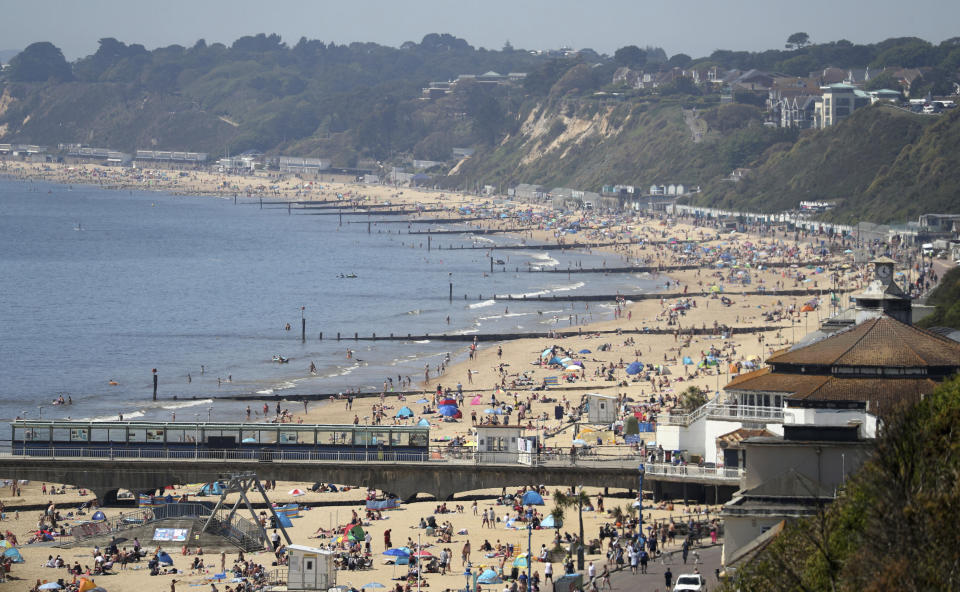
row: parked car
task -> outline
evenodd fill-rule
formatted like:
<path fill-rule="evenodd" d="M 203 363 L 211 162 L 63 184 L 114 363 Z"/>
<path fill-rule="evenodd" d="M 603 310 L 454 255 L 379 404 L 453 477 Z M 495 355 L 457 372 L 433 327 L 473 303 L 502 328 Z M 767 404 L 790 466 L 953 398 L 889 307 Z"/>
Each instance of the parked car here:
<path fill-rule="evenodd" d="M 706 582 L 702 575 L 698 574 L 684 574 L 678 576 L 673 589 L 673 592 L 706 592 L 707 590 Z"/>

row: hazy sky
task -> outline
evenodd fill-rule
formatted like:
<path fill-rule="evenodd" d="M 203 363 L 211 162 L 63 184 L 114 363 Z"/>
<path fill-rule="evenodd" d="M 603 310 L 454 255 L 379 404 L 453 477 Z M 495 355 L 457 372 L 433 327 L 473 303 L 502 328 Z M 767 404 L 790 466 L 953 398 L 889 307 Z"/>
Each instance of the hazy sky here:
<path fill-rule="evenodd" d="M 426 33 L 451 33 L 478 47 L 498 49 L 508 40 L 517 48 L 589 47 L 607 55 L 627 44 L 662 46 L 669 55 L 681 52 L 700 58 L 716 49 L 759 50 L 783 47 L 786 37 L 797 31 L 807 32 L 814 43 L 845 39 L 858 43 L 876 42 L 890 37 L 917 36 L 935 43 L 960 34 L 960 0 L 929 0 L 914 3 L 901 0 L 842 1 L 828 0 L 787 1 L 783 0 L 412 0 L 403 1 L 349 0 L 338 2 L 323 0 L 180 0 L 128 1 L 86 0 L 7 2 L 0 9 L 0 49 L 20 49 L 35 41 L 52 41 L 72 60 L 95 52 L 100 37 L 113 37 L 128 43 L 141 43 L 149 49 L 172 44 L 191 45 L 198 39 L 229 44 L 241 35 L 276 32 L 291 46 L 302 36 L 333 42 L 370 41 L 396 46 L 408 40 L 419 41 Z"/>

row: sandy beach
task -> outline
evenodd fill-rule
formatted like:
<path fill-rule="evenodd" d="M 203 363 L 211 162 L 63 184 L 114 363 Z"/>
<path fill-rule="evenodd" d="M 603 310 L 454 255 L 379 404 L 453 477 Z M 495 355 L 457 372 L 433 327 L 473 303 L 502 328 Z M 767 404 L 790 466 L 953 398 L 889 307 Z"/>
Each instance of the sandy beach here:
<path fill-rule="evenodd" d="M 479 343 L 470 359 L 455 362 L 416 384 L 428 393 L 440 390 L 464 391 L 463 420 L 448 423 L 429 413 L 432 440 L 475 439 L 470 412 L 477 410 L 480 421 L 487 405 L 471 406 L 468 400 L 480 393 L 486 403 L 491 394 L 514 410 L 510 422 L 550 430 L 562 424 L 553 418 L 553 403 L 544 403 L 530 385 L 541 385 L 546 377 L 570 376 L 548 394 L 575 409 L 586 391 L 617 396 L 624 402 L 621 416 L 634 415 L 647 422 L 675 407 L 682 392 L 694 385 L 711 397 L 722 396 L 722 387 L 740 370 L 761 364 L 771 353 L 800 339 L 830 313 L 829 293 L 859 288 L 865 271 L 843 255 L 824 260 L 815 255 L 815 237 L 795 239 L 794 233 L 760 236 L 692 225 L 692 221 L 631 216 L 609 217 L 610 224 L 600 224 L 604 216 L 581 212 L 577 217 L 585 229 L 576 239 L 630 243 L 608 248 L 640 265 L 662 266 L 657 278 L 669 292 L 687 296 L 624 302 L 613 308 L 585 302 L 566 303 L 554 322 L 557 337 Z M 426 574 L 426 584 L 436 590 L 464 588 L 462 546 L 470 541 L 472 570 L 489 565 L 509 573 L 515 559 L 479 551 L 484 541 L 526 551 L 528 531 L 508 529 L 499 521 L 494 528 L 483 528 L 480 513 L 491 508 L 502 518 L 511 508 L 496 503 L 501 490 L 462 492 L 446 505 L 452 513 L 434 514 L 444 500 L 416 501 L 362 526 L 372 537 L 373 570 L 339 571 L 336 582 L 357 588 L 376 581 L 391 589 L 406 567 L 385 564 L 384 533 L 389 530 L 395 547 L 419 540 L 434 557 L 447 547 L 453 559 L 448 575 Z M 0 173 L 14 178 L 43 179 L 59 183 L 95 183 L 110 187 L 211 195 L 265 195 L 294 200 L 361 199 L 369 203 L 422 204 L 442 203 L 447 217 L 456 218 L 458 206 L 493 200 L 483 197 L 331 181 L 306 182 L 298 179 L 231 178 L 213 173 L 141 170 L 136 171 L 79 165 L 46 165 L 6 162 Z M 290 496 L 293 488 L 308 489 L 313 483 L 281 483 L 270 494 L 272 502 L 343 503 L 347 505 L 311 507 L 294 520 L 290 535 L 293 543 L 314 546 L 331 543 L 331 538 L 314 538 L 318 530 L 347 526 L 354 510 L 363 515 L 364 489 Z M 291 421 L 307 423 L 365 423 L 381 411 L 387 424 L 404 404 L 419 414 L 423 406 L 400 398 L 388 388 L 382 397 L 355 398 L 350 409 L 344 400 L 311 403 L 305 414 L 299 401 L 284 402 Z M 183 557 L 180 548 L 164 547 L 187 574 L 150 576 L 142 563 L 94 579 L 107 590 L 168 590 L 175 576 L 178 590 L 206 584 L 205 578 L 221 570 L 219 552 L 203 555 L 212 567 L 191 576 L 188 568 L 194 557 Z M 93 549 L 19 545 L 26 562 L 13 567 L 14 582 L 0 585 L 0 589 L 30 590 L 37 580 L 73 579 L 64 569 L 42 567 L 50 555 L 60 554 L 69 564 L 93 565 Z M 11 487 L 0 488 L 0 500 L 7 508 L 0 530 L 9 530 L 22 542 L 36 526 L 39 510 L 22 511 L 16 520 L 15 506 L 55 502 L 65 513 L 87 498 L 70 489 L 63 495 L 44 495 L 41 483 L 24 484 L 21 496 L 11 496 Z M 670 269 L 693 257 L 668 242 L 693 240 L 700 250 L 766 251 L 769 263 L 797 261 L 796 266 L 743 269 L 751 283 L 738 283 L 735 269 L 707 266 L 686 270 Z M 601 512 L 596 499 L 601 490 L 586 488 L 595 508 L 583 513 L 586 540 L 596 539 L 601 526 L 616 523 L 610 512 L 615 506 L 629 511 L 635 498 L 612 488 Z M 518 226 L 513 219 L 480 224 L 484 227 L 513 228 L 528 241 L 550 243 L 574 240 L 541 223 Z M 657 507 L 645 501 L 643 524 L 668 521 L 684 522 L 704 507 L 678 505 Z M 540 364 L 542 351 L 558 346 L 582 363 L 583 371 L 573 372 Z M 453 537 L 445 544 L 416 526 L 429 514 L 452 524 Z M 632 448 L 604 426 L 594 426 L 590 438 L 599 438 L 604 447 Z M 536 557 L 542 544 L 551 547 L 558 530 L 533 530 L 531 546 Z M 547 446 L 568 449 L 579 434 L 570 429 L 544 442 Z M 561 533 L 576 533 L 576 510 L 567 510 Z M 535 509 L 546 515 L 554 508 L 554 485 L 547 483 L 546 505 Z M 271 570 L 274 554 L 264 552 L 247 557 Z M 646 365 L 641 375 L 627 375 L 625 367 L 635 360 Z M 777 296 L 776 290 L 810 289 L 810 296 Z M 727 329 L 769 327 L 763 332 L 727 333 Z M 603 553 L 587 555 L 599 568 L 607 562 Z M 827 269 L 821 274 L 806 267 L 813 261 Z M 698 517 L 712 520 L 719 508 L 712 508 Z M 227 552 L 225 562 L 229 569 L 238 553 Z M 708 356 L 720 363 L 697 368 Z M 811 298 L 819 302 L 808 311 L 800 312 Z M 107 508 L 108 517 L 131 508 Z M 768 294 L 745 295 L 763 285 Z M 532 570 L 544 574 L 544 564 L 535 561 Z M 666 330 L 663 334 L 644 334 L 644 329 Z M 529 206 L 548 215 L 544 204 Z M 561 563 L 553 564 L 554 573 L 562 573 Z M 143 546 L 151 551 L 156 545 L 146 540 Z M 550 417 L 538 426 L 533 418 Z M 667 548 L 678 549 L 680 537 Z M 707 334 L 688 335 L 690 328 Z"/>

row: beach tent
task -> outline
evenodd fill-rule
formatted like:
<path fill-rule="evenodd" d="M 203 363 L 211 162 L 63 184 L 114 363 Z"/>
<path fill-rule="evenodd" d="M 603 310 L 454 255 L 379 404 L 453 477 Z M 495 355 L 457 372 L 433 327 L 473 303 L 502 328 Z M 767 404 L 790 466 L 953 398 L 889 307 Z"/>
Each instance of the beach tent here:
<path fill-rule="evenodd" d="M 403 418 L 412 417 L 414 414 L 412 410 L 405 406 L 397 412 L 396 417 Z"/>
<path fill-rule="evenodd" d="M 473 399 L 472 398 L 470 404 L 473 405 L 482 405 L 483 403 L 481 396 L 481 395 L 477 394 Z"/>
<path fill-rule="evenodd" d="M 522 501 L 522 505 L 544 505 L 544 501 L 541 495 L 535 491 L 530 490 L 523 494 Z"/>
<path fill-rule="evenodd" d="M 24 559 L 18 549 L 14 547 L 11 547 L 6 549 L 3 553 L 3 558 L 9 558 L 14 563 L 23 563 Z"/>
<path fill-rule="evenodd" d="M 429 403 L 429 400 L 425 398 L 421 398 L 416 401 L 417 404 L 424 404 Z"/>
<path fill-rule="evenodd" d="M 592 353 L 590 349 L 582 349 L 578 351 L 581 354 L 587 354 Z"/>
<path fill-rule="evenodd" d="M 78 589 L 77 587 L 78 592 L 91 592 L 96 588 L 96 584 L 92 581 L 88 580 L 85 578 L 81 578 L 79 582 Z"/>
<path fill-rule="evenodd" d="M 487 569 L 481 573 L 477 580 L 477 583 L 482 584 L 498 584 L 503 582 L 499 577 L 496 571 L 492 569 Z"/>
<path fill-rule="evenodd" d="M 527 568 L 527 558 L 525 553 L 519 556 L 514 559 L 513 563 L 513 567 L 523 568 Z"/>
<path fill-rule="evenodd" d="M 199 494 L 204 496 L 209 495 L 219 495 L 223 493 L 223 488 L 219 482 L 212 482 L 203 485 L 200 490 Z"/>
<path fill-rule="evenodd" d="M 643 369 L 643 364 L 637 361 L 636 361 L 629 364 L 626 369 L 626 373 L 629 375 L 635 375 L 640 373 Z"/>
<path fill-rule="evenodd" d="M 106 518 L 103 512 L 98 510 L 98 511 L 93 514 L 91 518 L 91 520 L 96 521 L 102 521 L 106 519 Z"/>
<path fill-rule="evenodd" d="M 552 349 L 547 349 L 543 351 L 541 355 L 541 358 L 549 358 L 552 353 Z"/>
<path fill-rule="evenodd" d="M 364 540 L 365 533 L 360 524 L 351 524 L 344 529 L 344 535 L 345 533 L 350 541 L 359 541 Z"/>
<path fill-rule="evenodd" d="M 173 566 L 173 560 L 166 551 L 160 551 L 157 556 L 158 560 L 160 564 L 164 565 Z"/>
<path fill-rule="evenodd" d="M 423 427 L 431 427 L 429 422 L 426 418 L 422 418 L 417 424 L 418 426 Z"/>
<path fill-rule="evenodd" d="M 684 356 L 682 361 L 684 365 L 692 365 L 693 363 L 692 359 L 688 356 Z"/>
<path fill-rule="evenodd" d="M 279 525 L 285 527 L 292 527 L 292 522 L 288 516 L 288 515 L 281 513 L 277 513 L 277 517 Z"/>

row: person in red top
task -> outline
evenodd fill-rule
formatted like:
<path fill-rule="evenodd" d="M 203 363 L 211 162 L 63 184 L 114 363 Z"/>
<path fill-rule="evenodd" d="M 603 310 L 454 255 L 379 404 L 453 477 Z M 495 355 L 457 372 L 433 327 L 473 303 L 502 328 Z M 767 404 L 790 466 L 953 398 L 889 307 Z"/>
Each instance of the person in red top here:
<path fill-rule="evenodd" d="M 387 529 L 384 533 L 385 550 L 391 548 L 391 529 Z"/>

